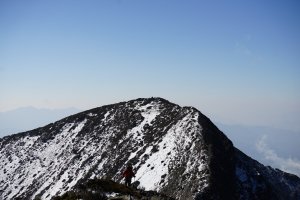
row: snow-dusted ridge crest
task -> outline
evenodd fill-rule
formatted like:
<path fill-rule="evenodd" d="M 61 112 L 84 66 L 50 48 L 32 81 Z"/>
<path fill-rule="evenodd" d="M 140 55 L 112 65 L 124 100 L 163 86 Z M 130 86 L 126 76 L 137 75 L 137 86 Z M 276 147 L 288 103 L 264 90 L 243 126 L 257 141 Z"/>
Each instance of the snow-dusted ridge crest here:
<path fill-rule="evenodd" d="M 279 185 L 284 188 L 286 192 L 295 196 L 300 194 L 300 182 L 298 177 L 271 168 L 267 168 L 248 157 L 234 148 L 231 142 L 211 121 L 195 108 L 189 107 L 181 107 L 161 98 L 143 98 L 100 107 L 73 115 L 41 128 L 0 139 L 0 200 L 17 198 L 26 199 L 33 199 L 37 197 L 47 200 L 71 190 L 79 183 L 88 179 L 105 177 L 120 182 L 122 169 L 129 162 L 133 165 L 136 173 L 135 181 L 139 181 L 140 186 L 148 190 L 153 190 L 167 194 L 177 199 L 185 200 L 192 199 L 250 199 L 254 196 L 261 197 L 265 196 L 283 198 L 291 196 L 279 195 L 267 192 Z"/>

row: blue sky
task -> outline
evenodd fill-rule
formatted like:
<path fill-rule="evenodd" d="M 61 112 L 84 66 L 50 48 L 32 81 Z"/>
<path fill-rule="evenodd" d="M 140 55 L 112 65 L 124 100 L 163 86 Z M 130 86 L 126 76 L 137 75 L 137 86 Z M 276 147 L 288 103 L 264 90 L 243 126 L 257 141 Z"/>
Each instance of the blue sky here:
<path fill-rule="evenodd" d="M 141 0 L 106 0 L 100 1 L 66 0 L 40 1 L 2 0 L 0 4 L 0 112 L 26 106 L 32 106 L 40 108 L 59 108 L 74 107 L 85 109 L 141 97 L 159 96 L 184 106 L 194 106 L 214 121 L 231 124 L 260 125 L 300 131 L 300 16 L 299 12 L 300 2 L 296 0 L 279 1 L 251 1 L 235 0 L 223 1 Z"/>

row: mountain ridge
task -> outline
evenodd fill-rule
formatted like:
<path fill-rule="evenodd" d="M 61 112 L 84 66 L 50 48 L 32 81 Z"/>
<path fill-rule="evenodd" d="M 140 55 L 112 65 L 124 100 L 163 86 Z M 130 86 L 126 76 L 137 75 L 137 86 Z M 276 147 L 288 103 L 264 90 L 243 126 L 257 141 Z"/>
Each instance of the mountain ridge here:
<path fill-rule="evenodd" d="M 300 181 L 298 177 L 278 172 L 271 168 L 267 168 L 245 156 L 235 148 L 230 140 L 205 116 L 199 111 L 192 107 L 181 107 L 162 98 L 141 98 L 133 100 L 104 106 L 92 109 L 75 114 L 41 128 L 0 139 L 1 164 L 0 171 L 0 189 L 2 194 L 1 198 L 8 199 L 19 197 L 26 199 L 32 199 L 36 196 L 41 196 L 42 199 L 49 199 L 70 190 L 80 181 L 101 176 L 107 177 L 118 182 L 121 182 L 121 171 L 126 163 L 132 163 L 136 171 L 136 178 L 146 190 L 153 190 L 165 193 L 177 199 L 249 199 L 266 199 L 270 197 L 276 199 L 298 198 L 300 193 Z M 278 189 L 274 182 L 279 183 L 285 189 Z M 271 180 L 271 174 L 283 181 Z M 269 191 L 277 189 L 281 193 L 273 193 Z M 257 177 L 257 173 L 263 174 Z"/>
<path fill-rule="evenodd" d="M 37 108 L 32 106 L 22 107 L 16 109 L 3 112 L 0 112 L 0 138 L 5 136 L 22 132 L 34 129 L 38 127 L 42 127 L 50 123 L 58 120 L 75 113 L 79 112 L 80 110 L 72 107 L 68 108 L 57 109 Z"/>

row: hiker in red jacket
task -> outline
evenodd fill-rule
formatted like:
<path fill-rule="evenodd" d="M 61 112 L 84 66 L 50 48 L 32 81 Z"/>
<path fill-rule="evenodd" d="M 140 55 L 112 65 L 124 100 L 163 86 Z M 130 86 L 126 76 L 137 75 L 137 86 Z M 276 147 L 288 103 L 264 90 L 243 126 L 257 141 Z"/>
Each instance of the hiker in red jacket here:
<path fill-rule="evenodd" d="M 131 181 L 132 177 L 135 177 L 135 175 L 133 171 L 133 169 L 131 165 L 132 164 L 128 164 L 126 169 L 123 173 L 123 177 L 125 178 L 125 185 L 127 186 L 131 186 Z"/>

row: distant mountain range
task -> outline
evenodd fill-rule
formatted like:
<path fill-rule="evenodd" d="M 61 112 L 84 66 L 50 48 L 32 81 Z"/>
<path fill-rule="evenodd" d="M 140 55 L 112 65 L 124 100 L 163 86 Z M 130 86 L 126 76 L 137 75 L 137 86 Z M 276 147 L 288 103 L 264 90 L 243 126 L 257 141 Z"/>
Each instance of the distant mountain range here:
<path fill-rule="evenodd" d="M 126 164 L 131 163 L 136 173 L 135 181 L 146 190 L 153 190 L 179 200 L 242 199 L 248 200 L 257 199 L 300 199 L 300 178 L 295 175 L 265 166 L 249 157 L 233 146 L 232 142 L 205 116 L 194 107 L 182 107 L 160 98 L 150 98 L 146 99 L 140 99 L 99 107 L 72 115 L 43 127 L 29 131 L 5 137 L 0 139 L 0 199 L 34 199 L 35 197 L 46 200 L 56 196 L 74 190 L 76 185 L 98 177 L 120 182 L 122 178 L 121 174 Z"/>
<path fill-rule="evenodd" d="M 39 127 L 44 126 L 52 122 L 56 121 L 72 114 L 80 112 L 80 110 L 75 108 L 57 109 L 40 109 L 33 107 L 24 107 L 5 112 L 0 112 L 0 138 L 4 136 L 13 134 L 30 130 Z"/>
<path fill-rule="evenodd" d="M 217 123 L 217 126 L 230 138 L 235 146 L 244 152 L 248 155 L 266 165 L 272 166 L 288 172 L 296 174 L 300 177 L 300 150 L 299 146 L 300 142 L 300 132 L 279 129 L 266 127 L 245 126 L 239 125 L 226 125 L 221 123 Z"/>

